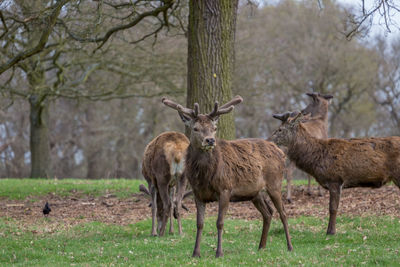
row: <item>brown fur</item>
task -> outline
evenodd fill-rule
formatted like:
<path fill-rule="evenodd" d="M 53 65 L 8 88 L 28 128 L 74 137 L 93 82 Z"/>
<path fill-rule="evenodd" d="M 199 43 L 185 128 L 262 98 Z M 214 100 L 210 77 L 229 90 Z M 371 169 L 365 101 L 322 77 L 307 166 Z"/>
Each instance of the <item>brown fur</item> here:
<path fill-rule="evenodd" d="M 217 144 L 213 150 L 207 152 L 190 145 L 186 159 L 186 169 L 185 174 L 188 178 L 194 192 L 195 197 L 205 202 L 210 202 L 217 201 L 219 196 L 222 191 L 227 190 L 230 192 L 230 201 L 250 200 L 257 196 L 261 189 L 265 188 L 269 191 L 280 190 L 281 186 L 281 180 L 277 178 L 282 174 L 284 169 L 283 160 L 285 157 L 283 152 L 274 144 L 261 139 L 242 139 L 233 141 L 217 140 Z"/>
<path fill-rule="evenodd" d="M 286 145 L 288 148 L 288 155 L 290 159 L 296 163 L 296 166 L 315 177 L 318 183 L 330 191 L 330 217 L 327 234 L 334 234 L 336 231 L 336 216 L 340 198 L 341 189 L 353 187 L 380 187 L 390 181 L 392 181 L 400 188 L 400 137 L 363 138 L 343 139 L 318 139 L 310 135 L 303 122 L 310 119 L 299 115 L 297 118 L 290 119 L 275 131 L 271 139 L 279 145 Z"/>
<path fill-rule="evenodd" d="M 260 249 L 265 247 L 272 214 L 272 210 L 261 190 L 266 189 L 279 213 L 285 230 L 288 249 L 292 249 L 286 216 L 281 198 L 281 185 L 283 177 L 285 155 L 275 144 L 262 139 L 245 139 L 229 141 L 215 139 L 217 114 L 224 114 L 232 110 L 234 105 L 228 107 L 224 105 L 221 113 L 216 103 L 215 110 L 208 115 L 200 114 L 196 105 L 195 111 L 183 108 L 169 100 L 163 100 L 163 103 L 184 113 L 183 120 L 191 129 L 190 144 L 187 151 L 185 173 L 191 185 L 195 198 L 197 210 L 197 234 L 193 257 L 200 257 L 200 241 L 204 222 L 205 202 L 219 201 L 219 209 L 217 222 L 218 236 L 217 257 L 222 256 L 222 233 L 225 215 L 230 201 L 242 201 L 251 200 L 263 217 L 263 229 L 259 247 Z"/>
<path fill-rule="evenodd" d="M 317 138 L 328 138 L 328 111 L 330 100 L 334 97 L 330 95 L 326 95 L 318 93 L 307 93 L 306 95 L 310 97 L 311 99 L 310 103 L 300 112 L 304 114 L 309 114 L 314 120 L 307 121 L 303 124 L 307 131 L 313 136 Z M 295 168 L 295 164 L 288 159 L 286 162 L 285 175 L 287 182 L 287 194 L 286 198 L 289 203 L 292 203 L 291 196 L 291 182 L 293 178 L 293 172 Z M 273 117 L 282 121 L 282 124 L 286 122 L 287 119 L 295 117 L 299 113 L 293 112 L 287 112 L 283 114 L 274 114 Z M 311 176 L 308 175 L 308 181 L 307 194 L 311 196 Z M 318 187 L 318 195 L 322 195 L 321 187 Z"/>
<path fill-rule="evenodd" d="M 148 183 L 152 200 L 151 204 L 152 208 L 152 235 L 157 235 L 155 223 L 155 216 L 157 216 L 159 227 L 159 236 L 163 236 L 168 218 L 170 218 L 170 234 L 173 230 L 172 211 L 178 221 L 179 233 L 181 234 L 182 230 L 179 212 L 183 195 L 186 185 L 186 180 L 183 175 L 184 159 L 186 151 L 189 141 L 184 134 L 176 132 L 165 132 L 156 137 L 146 146 L 143 158 L 142 167 L 142 173 Z M 176 187 L 176 200 L 173 199 L 175 194 Z"/>

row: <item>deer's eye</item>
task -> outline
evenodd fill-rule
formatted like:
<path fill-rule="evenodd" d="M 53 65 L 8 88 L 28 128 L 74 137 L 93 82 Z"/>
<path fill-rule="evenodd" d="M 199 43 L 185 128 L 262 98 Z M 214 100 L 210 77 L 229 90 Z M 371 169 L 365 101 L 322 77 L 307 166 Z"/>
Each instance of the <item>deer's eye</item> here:
<path fill-rule="evenodd" d="M 199 130 L 199 128 L 195 127 L 193 129 L 194 132 L 198 132 Z"/>

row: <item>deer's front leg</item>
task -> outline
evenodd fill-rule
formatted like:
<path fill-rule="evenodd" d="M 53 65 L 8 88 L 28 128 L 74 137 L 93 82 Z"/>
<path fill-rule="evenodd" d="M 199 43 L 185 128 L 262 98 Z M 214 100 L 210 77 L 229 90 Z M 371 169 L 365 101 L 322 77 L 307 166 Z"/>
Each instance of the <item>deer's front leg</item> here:
<path fill-rule="evenodd" d="M 200 245 L 201 237 L 203 229 L 204 223 L 205 207 L 206 207 L 205 203 L 195 198 L 196 207 L 197 211 L 197 231 L 195 245 L 192 257 L 200 257 Z"/>
<path fill-rule="evenodd" d="M 222 245 L 222 237 L 224 222 L 224 217 L 226 213 L 229 206 L 230 194 L 226 189 L 225 191 L 221 192 L 219 202 L 219 206 L 217 223 L 218 237 L 218 244 L 216 253 L 216 257 L 221 257 L 223 256 Z"/>
<path fill-rule="evenodd" d="M 334 235 L 336 232 L 336 220 L 337 212 L 339 204 L 341 192 L 341 189 L 342 185 L 338 183 L 334 183 L 336 184 L 329 184 L 329 187 L 328 187 L 330 195 L 329 210 L 330 215 L 329 220 L 328 228 L 327 231 L 327 235 Z"/>

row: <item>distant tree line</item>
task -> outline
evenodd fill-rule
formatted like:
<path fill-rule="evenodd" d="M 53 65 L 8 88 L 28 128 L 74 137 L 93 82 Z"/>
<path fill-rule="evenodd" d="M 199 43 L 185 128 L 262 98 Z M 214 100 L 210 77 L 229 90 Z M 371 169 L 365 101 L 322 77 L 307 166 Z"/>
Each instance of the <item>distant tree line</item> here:
<path fill-rule="evenodd" d="M 164 108 L 160 103 L 161 96 L 168 95 L 179 102 L 196 101 L 186 94 L 187 81 L 188 35 L 188 14 L 191 6 L 179 1 L 133 1 L 129 2 L 95 1 L 83 1 L 84 6 L 72 1 L 13 1 L 9 7 L 1 6 L 0 15 L 1 62 L 0 91 L 0 177 L 77 177 L 100 178 L 115 177 L 140 178 L 140 164 L 145 145 L 158 134 L 167 130 L 184 130 L 175 113 Z M 367 33 L 368 27 L 357 27 L 349 41 L 347 33 L 362 21 L 350 15 L 352 11 L 330 1 L 324 1 L 322 10 L 318 1 L 311 0 L 302 2 L 286 0 L 274 5 L 257 6 L 246 1 L 239 3 L 236 25 L 235 50 L 228 53 L 230 59 L 236 58 L 232 76 L 220 81 L 212 66 L 201 71 L 209 73 L 203 84 L 192 85 L 199 95 L 206 86 L 232 88 L 234 94 L 241 94 L 245 101 L 235 111 L 236 133 L 237 137 L 267 137 L 279 123 L 270 117 L 272 113 L 305 107 L 305 92 L 316 91 L 334 95 L 329 118 L 331 136 L 344 137 L 400 134 L 400 39 L 378 36 L 374 38 L 359 38 Z M 215 90 L 206 97 L 223 99 L 233 93 L 214 97 Z M 230 79 L 231 85 L 221 85 Z"/>

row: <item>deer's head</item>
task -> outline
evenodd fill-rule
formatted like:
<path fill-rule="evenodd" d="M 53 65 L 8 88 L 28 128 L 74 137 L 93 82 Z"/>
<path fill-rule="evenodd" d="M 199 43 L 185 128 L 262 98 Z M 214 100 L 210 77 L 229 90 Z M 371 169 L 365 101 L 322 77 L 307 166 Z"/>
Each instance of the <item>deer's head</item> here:
<path fill-rule="evenodd" d="M 240 104 L 243 100 L 240 96 L 235 96 L 232 100 L 225 104 L 219 107 L 218 102 L 215 102 L 213 111 L 207 114 L 200 114 L 198 102 L 194 104 L 194 109 L 184 108 L 183 106 L 165 98 L 162 99 L 162 103 L 171 108 L 177 110 L 179 114 L 181 119 L 191 130 L 190 141 L 192 146 L 199 149 L 206 151 L 213 149 L 216 145 L 216 138 L 217 124 L 219 116 L 230 112 L 234 109 L 234 105 Z"/>
<path fill-rule="evenodd" d="M 304 109 L 302 111 L 303 114 L 308 114 L 310 113 L 312 117 L 319 116 L 326 116 L 326 115 L 328 111 L 328 107 L 333 97 L 332 95 L 324 94 L 314 92 L 312 93 L 306 93 L 306 95 L 310 97 L 311 101 L 309 105 Z"/>
<path fill-rule="evenodd" d="M 303 115 L 300 111 L 296 111 L 294 112 L 289 112 L 283 113 L 287 116 L 286 118 L 278 129 L 274 131 L 272 135 L 268 138 L 268 140 L 273 142 L 280 146 L 287 146 L 294 140 L 297 133 L 297 130 L 300 124 L 303 122 L 310 120 L 310 114 L 306 115 Z M 274 114 L 272 117 L 277 118 L 276 116 L 282 114 Z"/>

